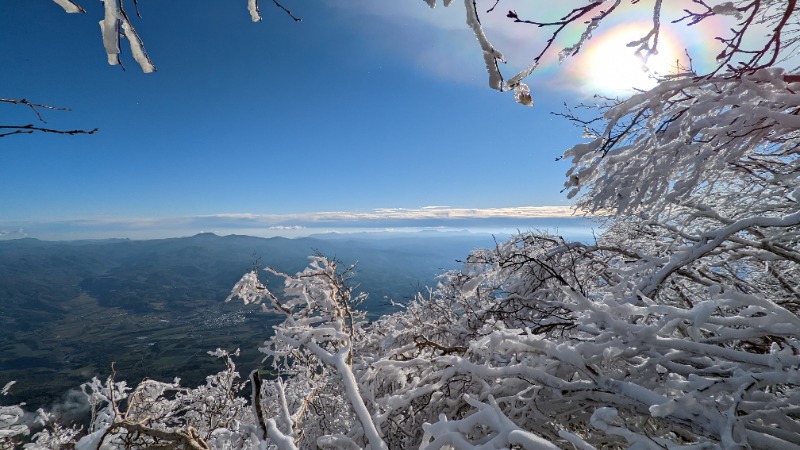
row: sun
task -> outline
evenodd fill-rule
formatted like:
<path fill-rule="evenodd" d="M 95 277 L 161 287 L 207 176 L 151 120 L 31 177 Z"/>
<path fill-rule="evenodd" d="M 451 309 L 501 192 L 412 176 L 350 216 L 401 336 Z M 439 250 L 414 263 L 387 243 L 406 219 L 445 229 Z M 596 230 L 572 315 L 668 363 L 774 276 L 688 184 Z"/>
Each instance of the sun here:
<path fill-rule="evenodd" d="M 616 27 L 607 33 L 599 35 L 585 44 L 583 52 L 570 62 L 573 79 L 581 84 L 581 90 L 588 93 L 596 93 L 611 96 L 630 93 L 637 89 L 649 89 L 657 85 L 657 78 L 677 72 L 678 61 L 685 61 L 679 38 L 664 33 L 659 37 L 658 54 L 650 56 L 646 62 L 634 52 L 637 49 L 626 46 L 631 42 L 644 36 L 649 30 L 648 24 L 630 24 Z"/>

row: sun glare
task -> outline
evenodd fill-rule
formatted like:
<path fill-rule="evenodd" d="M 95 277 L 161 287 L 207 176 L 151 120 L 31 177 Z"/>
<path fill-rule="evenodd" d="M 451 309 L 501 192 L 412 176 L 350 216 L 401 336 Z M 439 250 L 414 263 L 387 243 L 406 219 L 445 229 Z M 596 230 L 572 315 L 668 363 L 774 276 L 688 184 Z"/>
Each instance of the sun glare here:
<path fill-rule="evenodd" d="M 658 47 L 658 54 L 650 56 L 646 63 L 635 53 L 635 48 L 627 47 L 628 43 L 645 35 L 649 28 L 645 26 L 628 25 L 616 28 L 612 31 L 592 39 L 585 47 L 586 52 L 571 62 L 573 77 L 581 83 L 583 91 L 608 95 L 629 93 L 635 89 L 648 89 L 655 86 L 657 77 L 677 72 L 677 61 L 683 60 L 680 42 L 674 37 L 662 34 Z"/>

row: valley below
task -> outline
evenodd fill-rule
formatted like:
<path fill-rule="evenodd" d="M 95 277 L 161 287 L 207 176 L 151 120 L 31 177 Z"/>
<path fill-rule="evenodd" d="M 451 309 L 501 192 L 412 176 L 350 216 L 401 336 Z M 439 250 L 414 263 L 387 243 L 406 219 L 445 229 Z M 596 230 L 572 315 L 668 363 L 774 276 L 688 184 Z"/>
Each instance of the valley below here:
<path fill-rule="evenodd" d="M 218 348 L 242 351 L 235 361 L 243 377 L 253 369 L 268 370 L 257 350 L 281 318 L 263 312 L 257 305 L 244 305 L 240 301 L 224 302 L 235 282 L 255 265 L 268 266 L 289 274 L 303 270 L 311 254 L 321 254 L 341 262 L 342 267 L 355 264 L 352 282 L 357 291 L 370 293 L 363 306 L 371 318 L 398 310 L 392 303 L 402 303 L 436 282 L 436 276 L 446 270 L 458 268 L 471 249 L 495 245 L 492 235 L 435 233 L 409 236 L 400 235 L 378 239 L 361 236 L 328 236 L 291 239 L 201 234 L 192 237 L 154 240 L 46 241 L 27 239 L 0 242 L 0 385 L 17 380 L 4 404 L 26 401 L 29 410 L 61 403 L 94 376 L 103 379 L 113 372 L 116 379 L 134 385 L 146 377 L 169 382 L 178 376 L 184 386 L 203 384 L 206 376 L 223 369 L 224 363 L 207 353 Z"/>

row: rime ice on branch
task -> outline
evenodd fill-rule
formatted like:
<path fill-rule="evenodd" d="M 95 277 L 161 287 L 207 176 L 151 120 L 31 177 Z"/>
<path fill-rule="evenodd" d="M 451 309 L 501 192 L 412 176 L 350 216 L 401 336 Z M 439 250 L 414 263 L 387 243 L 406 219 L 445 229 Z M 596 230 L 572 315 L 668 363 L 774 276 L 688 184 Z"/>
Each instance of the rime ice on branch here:
<path fill-rule="evenodd" d="M 101 30 L 103 44 L 110 65 L 121 65 L 119 43 L 121 38 L 127 39 L 129 43 L 131 54 L 144 73 L 156 72 L 156 68 L 147 53 L 142 40 L 130 20 L 125 8 L 125 0 L 101 0 L 104 5 L 104 18 L 99 22 Z M 84 13 L 87 11 L 73 0 L 53 0 L 68 13 Z M 259 9 L 258 0 L 247 0 L 247 8 L 252 22 L 258 22 L 262 20 Z M 273 0 L 274 5 L 281 9 L 294 20 L 299 22 L 301 20 L 296 17 L 277 0 Z M 137 16 L 141 18 L 138 2 L 134 0 L 133 3 Z"/>
<path fill-rule="evenodd" d="M 646 64 L 648 59 L 659 52 L 659 42 L 663 29 L 670 28 L 679 34 L 682 28 L 694 26 L 713 17 L 729 17 L 733 19 L 729 35 L 710 36 L 708 46 L 719 42 L 722 50 L 717 57 L 716 66 L 707 74 L 693 72 L 691 67 L 686 74 L 698 78 L 707 76 L 738 77 L 785 62 L 787 58 L 797 56 L 800 39 L 800 25 L 797 18 L 797 0 L 775 0 L 731 2 L 696 0 L 678 0 L 669 2 L 669 6 L 682 9 L 682 16 L 665 17 L 666 1 L 649 2 L 606 0 L 571 2 L 570 6 L 553 5 L 553 9 L 564 8 L 555 20 L 539 20 L 522 16 L 512 7 L 529 8 L 529 4 L 525 2 L 503 1 L 511 26 L 529 26 L 553 31 L 539 46 L 532 45 L 533 60 L 517 62 L 525 67 L 505 81 L 498 63 L 505 62 L 503 55 L 491 42 L 481 23 L 478 2 L 474 0 L 465 0 L 466 20 L 477 39 L 486 63 L 490 87 L 501 91 L 514 90 L 516 100 L 525 105 L 531 105 L 526 97 L 519 98 L 519 87 L 524 79 L 532 75 L 546 56 L 557 56 L 559 62 L 576 55 L 586 46 L 590 46 L 592 36 L 614 17 L 623 14 L 627 17 L 639 12 L 641 17 L 650 21 L 650 29 L 640 37 L 631 41 L 627 46 Z M 501 2 L 493 1 L 485 14 L 498 14 Z M 557 45 L 568 35 L 580 36 L 561 49 Z M 796 68 L 792 66 L 789 77 L 799 77 Z M 621 14 L 622 3 L 630 3 Z M 435 0 L 426 0 L 431 7 L 435 6 Z M 766 39 L 759 35 L 766 31 Z"/>

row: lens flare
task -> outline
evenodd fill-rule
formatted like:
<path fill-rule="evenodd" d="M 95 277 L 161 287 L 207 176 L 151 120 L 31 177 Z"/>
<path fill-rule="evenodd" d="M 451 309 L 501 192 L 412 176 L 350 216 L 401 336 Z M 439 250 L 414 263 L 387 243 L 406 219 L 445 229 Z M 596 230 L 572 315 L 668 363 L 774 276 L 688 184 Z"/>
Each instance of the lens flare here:
<path fill-rule="evenodd" d="M 630 93 L 636 89 L 649 89 L 655 86 L 658 78 L 680 71 L 689 64 L 680 37 L 662 31 L 657 48 L 657 53 L 644 60 L 641 55 L 635 54 L 636 47 L 628 47 L 629 43 L 639 39 L 648 33 L 652 24 L 640 23 L 617 26 L 611 31 L 592 39 L 585 47 L 585 53 L 580 54 L 570 61 L 568 71 L 572 80 L 580 83 L 580 91 L 613 96 L 620 94 Z"/>

